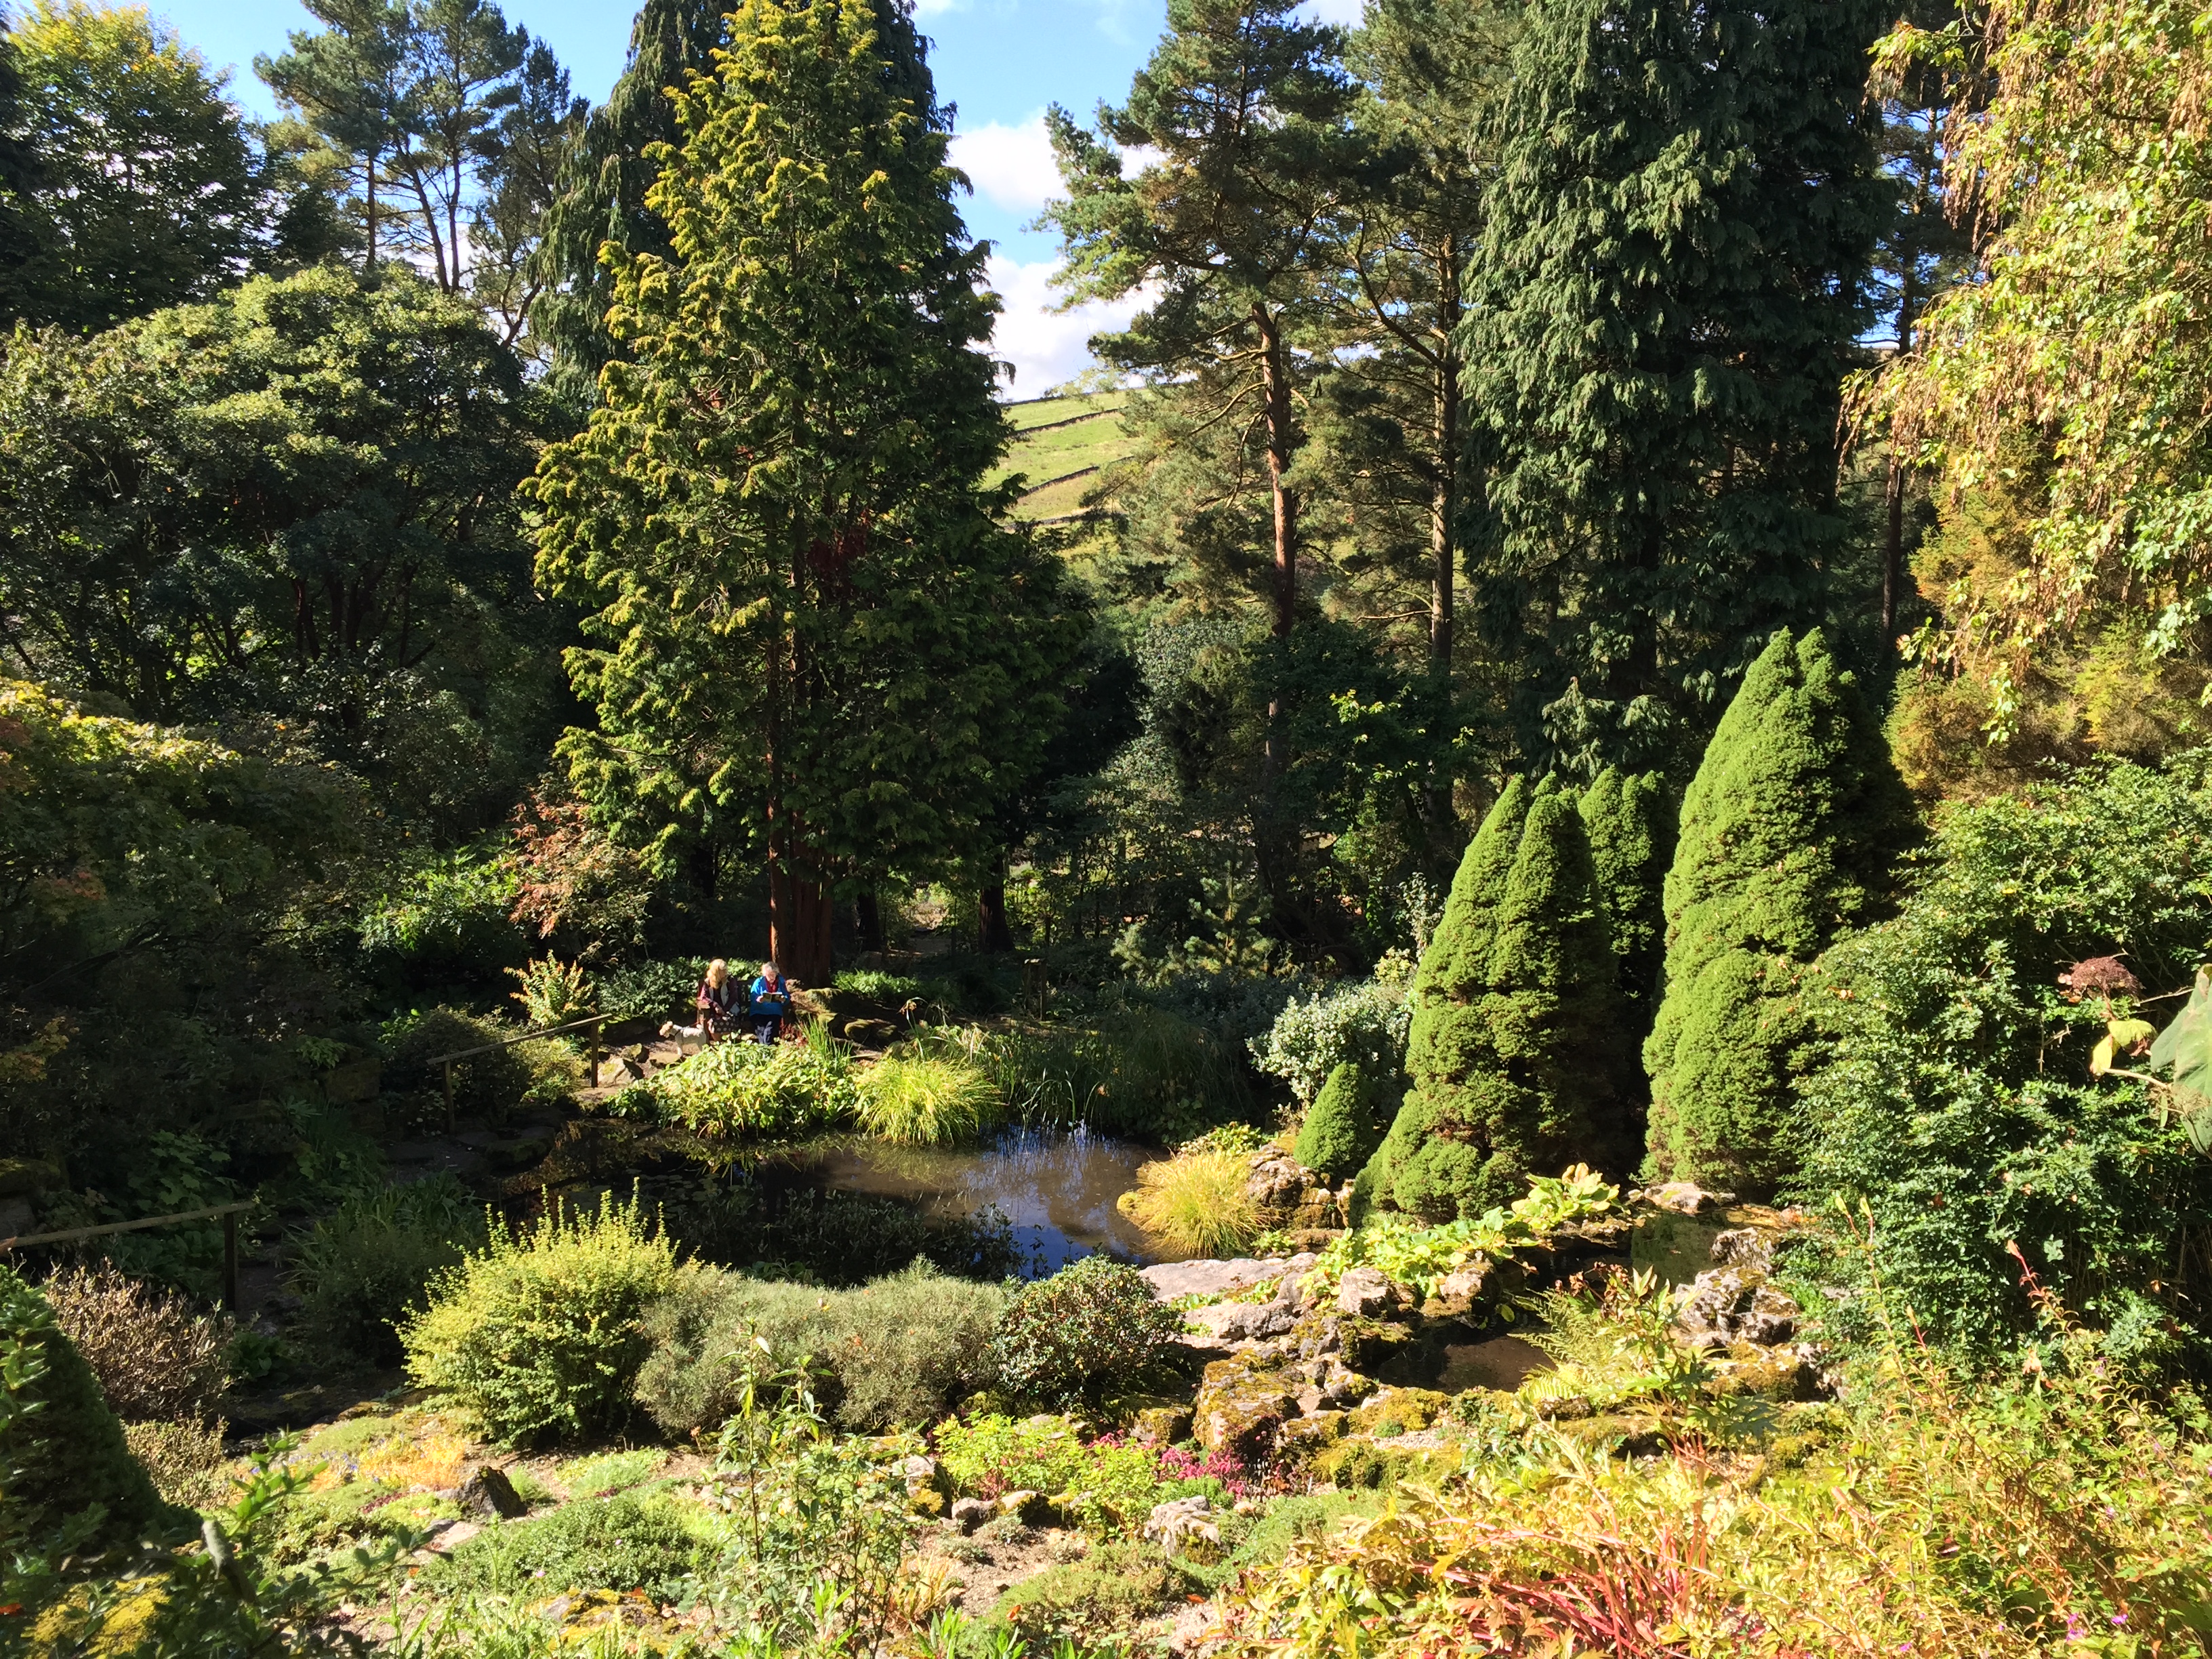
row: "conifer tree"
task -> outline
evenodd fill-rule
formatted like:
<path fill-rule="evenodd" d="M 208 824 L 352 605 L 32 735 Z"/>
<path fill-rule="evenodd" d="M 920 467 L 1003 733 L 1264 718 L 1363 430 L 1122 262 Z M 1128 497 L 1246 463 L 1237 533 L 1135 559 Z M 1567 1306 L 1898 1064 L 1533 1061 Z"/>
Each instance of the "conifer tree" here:
<path fill-rule="evenodd" d="M 1608 922 L 1583 824 L 1569 797 L 1542 787 L 1531 793 L 1516 836 L 1495 809 L 1462 866 L 1468 897 L 1460 937 L 1447 944 L 1450 907 L 1419 977 L 1423 989 L 1407 1061 L 1413 1085 L 1376 1159 L 1370 1197 L 1434 1219 L 1474 1214 L 1520 1196 L 1529 1176 L 1579 1161 L 1613 1163 L 1621 1152 L 1623 1046 Z M 1512 860 L 1498 878 L 1498 853 L 1510 844 Z M 1474 906 L 1494 891 L 1486 915 Z"/>
<path fill-rule="evenodd" d="M 1376 1120 L 1375 1095 L 1380 1080 L 1358 1060 L 1346 1060 L 1334 1067 L 1301 1125 L 1292 1153 L 1299 1163 L 1333 1179 L 1356 1173 L 1373 1154 L 1382 1136 Z"/>
<path fill-rule="evenodd" d="M 1664 995 L 1644 1057 L 1653 1084 L 1646 1173 L 1767 1196 L 1794 1169 L 1798 1137 L 1792 1115 L 1796 1088 L 1817 1058 L 1816 1035 L 1801 988 L 1808 965 L 1839 932 L 1868 921 L 1880 905 L 1896 855 L 1911 830 L 1911 809 L 1877 724 L 1851 675 L 1838 667 L 1818 629 L 1795 640 L 1778 633 L 1743 679 L 1684 799 L 1677 853 L 1663 888 L 1667 932 Z"/>
<path fill-rule="evenodd" d="M 1626 774 L 1608 766 L 1582 795 L 1579 806 L 1611 923 L 1613 949 L 1619 965 L 1622 1011 L 1638 1044 L 1649 1030 L 1656 1006 L 1663 958 L 1663 881 L 1674 852 L 1675 807 L 1660 773 Z"/>
<path fill-rule="evenodd" d="M 1516 50 L 1506 149 L 1492 189 L 1470 329 L 1470 388 L 1502 450 L 1489 496 L 1500 541 L 1478 597 L 1528 671 L 1513 715 L 1524 752 L 1559 756 L 1576 771 L 1667 755 L 1708 731 L 1725 688 L 1771 631 L 1820 615 L 1821 572 L 1844 529 L 1833 497 L 1840 380 L 1856 359 L 1876 232 L 1893 192 L 1876 166 L 1880 112 L 1863 99 L 1870 45 L 1888 15 L 1872 0 L 1538 0 Z"/>
<path fill-rule="evenodd" d="M 596 807 L 636 834 L 747 847 L 766 863 L 775 954 L 801 983 L 821 983 L 829 968 L 830 891 L 837 880 L 943 860 L 969 843 L 1026 774 L 1061 717 L 1055 691 L 1089 625 L 1054 564 L 994 522 L 1006 495 L 982 488 L 1006 441 L 985 343 L 996 309 L 953 202 L 946 117 L 866 0 L 748 0 L 732 11 L 715 70 L 676 100 L 683 141 L 646 198 L 670 228 L 671 254 L 613 255 L 614 324 L 630 361 L 610 363 L 586 432 L 549 452 L 532 489 L 544 511 L 539 570 L 557 592 L 592 605 L 598 648 L 571 653 L 571 675 L 599 715 L 597 728 L 564 740 L 574 781 Z"/>

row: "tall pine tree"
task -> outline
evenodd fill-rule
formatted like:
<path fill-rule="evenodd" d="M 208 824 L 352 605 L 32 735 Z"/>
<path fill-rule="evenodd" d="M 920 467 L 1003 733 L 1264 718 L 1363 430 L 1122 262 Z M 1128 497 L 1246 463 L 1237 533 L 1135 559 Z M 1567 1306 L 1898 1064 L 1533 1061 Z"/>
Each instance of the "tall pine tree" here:
<path fill-rule="evenodd" d="M 1911 830 L 1911 808 L 1874 714 L 1816 629 L 1796 640 L 1778 633 L 1744 678 L 1684 799 L 1676 858 L 1665 882 L 1665 993 L 1644 1056 L 1652 1085 L 1646 1173 L 1661 1179 L 1689 1179 L 1759 1197 L 1771 1194 L 1794 1169 L 1800 1138 L 1793 1111 L 1796 1088 L 1818 1056 L 1818 1036 L 1802 990 L 1808 966 L 1838 932 L 1868 921 L 1881 903 L 1895 858 Z"/>
<path fill-rule="evenodd" d="M 1413 1085 L 1363 1181 L 1368 1198 L 1434 1219 L 1478 1213 L 1521 1195 L 1531 1174 L 1553 1172 L 1575 1161 L 1616 1162 L 1623 1152 L 1625 1060 L 1608 923 L 1582 823 L 1570 798 L 1547 787 L 1527 793 L 1516 782 L 1477 834 L 1416 984 L 1421 988 L 1407 1064 Z"/>
<path fill-rule="evenodd" d="M 1470 387 L 1504 449 L 1490 496 L 1501 538 L 1482 603 L 1527 673 L 1513 713 L 1523 749 L 1583 772 L 1694 750 L 1735 678 L 1773 629 L 1819 615 L 1821 568 L 1843 532 L 1833 495 L 1839 386 L 1869 317 L 1866 294 L 1874 242 L 1893 191 L 1875 165 L 1879 112 L 1864 101 L 1869 48 L 1887 15 L 1874 0 L 1538 0 L 1517 48 L 1505 153 L 1492 191 L 1470 337 Z"/>
<path fill-rule="evenodd" d="M 682 142 L 645 201 L 669 228 L 670 254 L 614 254 L 611 325 L 629 360 L 610 363 L 586 432 L 548 453 L 533 489 L 544 513 L 540 573 L 558 592 L 592 605 L 599 648 L 572 653 L 572 674 L 599 724 L 566 740 L 574 777 L 602 812 L 647 834 L 744 846 L 766 863 L 774 954 L 803 983 L 827 974 L 832 884 L 901 866 L 916 872 L 978 837 L 1058 726 L 1058 684 L 1088 629 L 1054 567 L 994 522 L 1005 494 L 982 489 L 1007 438 L 985 346 L 996 310 L 953 202 L 947 126 L 909 36 L 885 35 L 868 0 L 748 0 L 733 10 L 715 72 L 676 100 Z"/>

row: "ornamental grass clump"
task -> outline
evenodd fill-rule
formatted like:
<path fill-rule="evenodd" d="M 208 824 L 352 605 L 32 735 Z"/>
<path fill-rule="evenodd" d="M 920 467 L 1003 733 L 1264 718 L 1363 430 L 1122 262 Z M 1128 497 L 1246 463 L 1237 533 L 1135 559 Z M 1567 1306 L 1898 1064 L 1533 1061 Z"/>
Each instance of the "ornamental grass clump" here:
<path fill-rule="evenodd" d="M 1195 1257 L 1234 1255 L 1261 1231 L 1260 1214 L 1248 1190 L 1251 1175 L 1251 1158 L 1231 1151 L 1187 1147 L 1168 1160 L 1149 1162 L 1137 1170 L 1137 1188 L 1123 1195 L 1118 1205 L 1123 1212 L 1169 1249 Z"/>
<path fill-rule="evenodd" d="M 902 1146 L 941 1146 L 969 1139 L 997 1121 L 1002 1105 L 997 1091 L 980 1066 L 943 1054 L 890 1054 L 858 1076 L 856 1091 L 860 1126 L 875 1138 Z"/>
<path fill-rule="evenodd" d="M 486 1246 L 432 1280 L 428 1307 L 409 1317 L 400 1332 L 409 1370 L 416 1382 L 443 1393 L 491 1437 L 506 1444 L 577 1438 L 619 1428 L 629 1414 L 631 1385 L 650 1348 L 641 1323 L 647 1307 L 670 1290 L 678 1273 L 676 1248 L 633 1200 L 625 1206 L 608 1196 L 595 1212 L 574 1212 L 558 1206 L 525 1231 L 495 1223 Z"/>

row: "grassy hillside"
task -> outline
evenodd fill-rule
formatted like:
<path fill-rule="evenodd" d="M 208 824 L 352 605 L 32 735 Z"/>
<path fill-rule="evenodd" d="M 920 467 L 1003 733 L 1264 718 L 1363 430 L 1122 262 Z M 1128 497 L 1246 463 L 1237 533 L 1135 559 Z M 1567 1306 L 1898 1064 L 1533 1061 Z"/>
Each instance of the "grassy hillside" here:
<path fill-rule="evenodd" d="M 1130 443 L 1119 417 L 1127 394 L 1115 391 L 1036 399 L 1011 405 L 1007 410 L 1019 435 L 999 477 L 1022 473 L 1029 484 L 1018 509 L 1018 517 L 1045 523 L 1080 514 L 1085 493 L 1094 485 L 1098 471 L 1128 453 Z"/>

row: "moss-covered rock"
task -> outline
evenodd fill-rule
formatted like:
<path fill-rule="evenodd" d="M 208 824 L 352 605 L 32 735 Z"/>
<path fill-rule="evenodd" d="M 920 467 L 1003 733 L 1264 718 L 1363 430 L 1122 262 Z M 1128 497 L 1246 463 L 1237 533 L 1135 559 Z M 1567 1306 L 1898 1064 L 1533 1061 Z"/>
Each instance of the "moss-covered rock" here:
<path fill-rule="evenodd" d="M 1307 1468 L 1345 1437 L 1347 1413 L 1341 1411 L 1323 1411 L 1284 1423 L 1274 1443 L 1276 1464 L 1293 1469 Z"/>
<path fill-rule="evenodd" d="M 1232 1359 L 1208 1364 L 1193 1407 L 1194 1437 L 1209 1453 L 1225 1453 L 1250 1462 L 1268 1449 L 1280 1425 L 1297 1413 L 1296 1396 L 1299 1382 L 1279 1368 Z"/>
<path fill-rule="evenodd" d="M 1400 1388 L 1362 1405 L 1347 1414 L 1347 1429 L 1382 1439 L 1418 1431 L 1431 1426 L 1450 1407 L 1450 1396 L 1433 1390 L 1414 1388 Z"/>

